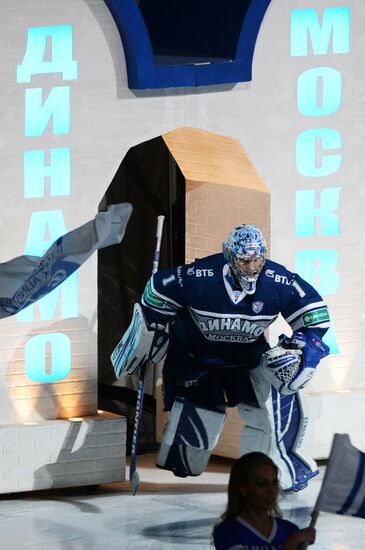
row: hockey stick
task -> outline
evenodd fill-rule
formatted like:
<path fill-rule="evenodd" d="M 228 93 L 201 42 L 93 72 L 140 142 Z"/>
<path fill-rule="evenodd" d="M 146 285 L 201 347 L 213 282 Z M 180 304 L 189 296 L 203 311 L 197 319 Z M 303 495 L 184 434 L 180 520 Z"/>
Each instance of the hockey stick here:
<path fill-rule="evenodd" d="M 138 489 L 140 480 L 137 470 L 137 448 L 139 435 L 139 431 L 143 407 L 144 391 L 146 367 L 147 363 L 145 363 L 140 370 L 140 376 L 137 394 L 136 406 L 131 450 L 131 455 L 129 477 L 133 495 L 135 495 Z M 163 214 L 157 217 L 156 244 L 153 261 L 152 274 L 156 273 L 158 269 L 161 242 L 164 219 Z M 154 369 L 154 363 L 150 364 Z"/>

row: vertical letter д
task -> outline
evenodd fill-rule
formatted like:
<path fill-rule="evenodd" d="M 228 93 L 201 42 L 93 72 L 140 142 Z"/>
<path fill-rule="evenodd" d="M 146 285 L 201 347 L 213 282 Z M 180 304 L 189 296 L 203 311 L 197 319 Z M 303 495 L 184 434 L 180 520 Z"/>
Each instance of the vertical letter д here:
<path fill-rule="evenodd" d="M 28 36 L 25 55 L 22 64 L 18 65 L 17 70 L 17 83 L 31 83 L 32 75 L 37 74 L 41 74 L 62 73 L 63 80 L 72 80 L 77 79 L 77 61 L 72 60 L 72 25 L 62 25 L 60 26 L 38 27 L 28 29 Z M 47 46 L 48 41 L 52 55 L 52 61 L 45 61 Z"/>

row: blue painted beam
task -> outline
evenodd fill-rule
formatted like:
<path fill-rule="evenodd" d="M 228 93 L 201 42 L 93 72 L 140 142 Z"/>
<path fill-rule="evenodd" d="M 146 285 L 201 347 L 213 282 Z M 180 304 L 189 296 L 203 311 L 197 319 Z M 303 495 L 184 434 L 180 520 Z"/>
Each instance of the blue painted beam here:
<path fill-rule="evenodd" d="M 177 56 L 170 52 L 161 59 L 156 44 L 152 44 L 148 29 L 150 25 L 151 34 L 157 38 L 169 25 L 168 17 L 174 17 L 174 5 L 177 11 L 181 1 L 169 0 L 168 11 L 162 9 L 164 0 L 155 1 L 154 6 L 161 8 L 164 15 L 161 19 L 161 28 L 156 27 L 159 23 L 159 18 L 155 18 L 152 24 L 148 18 L 148 10 L 144 10 L 145 18 L 136 0 L 104 0 L 118 28 L 124 49 L 128 76 L 128 84 L 130 89 L 150 89 L 180 87 L 191 87 L 250 81 L 252 77 L 252 65 L 255 46 L 261 23 L 271 0 L 241 0 L 241 4 L 232 4 L 232 12 L 234 16 L 230 18 L 229 6 L 221 0 L 200 0 L 199 4 L 186 2 L 184 8 L 184 19 L 178 14 L 182 23 L 189 24 L 189 19 L 192 25 L 200 22 L 201 32 L 191 33 L 191 43 L 188 26 L 183 42 L 185 52 L 177 52 Z M 212 34 L 208 35 L 208 26 L 216 29 L 219 24 L 225 32 L 220 33 L 220 40 L 217 48 L 213 47 Z M 207 6 L 207 24 L 202 23 L 194 17 L 201 17 L 205 1 Z M 232 59 L 217 55 L 219 47 L 225 56 L 230 51 Z M 241 5 L 242 13 L 238 20 L 242 27 L 237 29 L 237 16 Z M 232 43 L 232 34 L 237 37 L 236 49 Z M 160 40 L 165 48 L 171 39 Z M 207 42 L 213 50 L 211 56 L 207 50 Z M 229 37 L 230 43 L 224 44 L 224 36 Z M 177 24 L 176 17 L 171 22 L 172 27 Z M 201 35 L 201 51 L 199 51 L 199 39 Z"/>

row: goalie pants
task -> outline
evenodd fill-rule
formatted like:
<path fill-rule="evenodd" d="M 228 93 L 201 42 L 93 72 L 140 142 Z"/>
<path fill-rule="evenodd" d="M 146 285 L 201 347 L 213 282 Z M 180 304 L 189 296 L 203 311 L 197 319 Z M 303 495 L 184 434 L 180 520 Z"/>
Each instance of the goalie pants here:
<path fill-rule="evenodd" d="M 189 353 L 170 345 L 163 369 L 164 410 L 170 411 L 177 396 L 181 396 L 198 405 L 214 408 L 224 405 L 233 407 L 240 403 L 257 403 L 250 379 L 250 371 L 259 365 L 262 354 L 271 347 L 263 338 L 258 345 L 250 346 L 243 352 L 240 362 L 234 359 L 230 363 L 226 360 L 226 366 L 221 359 L 207 358 L 199 359 L 194 357 Z"/>

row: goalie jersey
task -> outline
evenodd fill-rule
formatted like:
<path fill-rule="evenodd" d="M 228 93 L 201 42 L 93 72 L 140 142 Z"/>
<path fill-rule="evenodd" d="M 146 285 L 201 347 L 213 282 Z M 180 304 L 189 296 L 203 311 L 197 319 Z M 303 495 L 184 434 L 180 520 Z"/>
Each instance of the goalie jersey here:
<path fill-rule="evenodd" d="M 320 337 L 327 331 L 330 322 L 328 308 L 317 291 L 297 274 L 290 272 L 280 264 L 267 260 L 258 278 L 255 293 L 249 296 L 234 284 L 229 268 L 222 254 L 215 254 L 196 261 L 190 264 L 158 272 L 151 277 L 146 286 L 141 303 L 148 323 L 170 324 L 170 346 L 201 359 L 211 358 L 223 364 L 231 362 L 242 355 L 243 348 L 248 349 L 265 342 L 264 331 L 275 321 L 280 313 L 294 331 L 316 331 Z"/>

